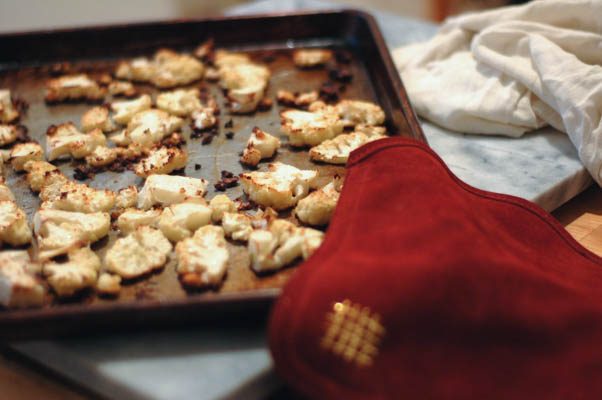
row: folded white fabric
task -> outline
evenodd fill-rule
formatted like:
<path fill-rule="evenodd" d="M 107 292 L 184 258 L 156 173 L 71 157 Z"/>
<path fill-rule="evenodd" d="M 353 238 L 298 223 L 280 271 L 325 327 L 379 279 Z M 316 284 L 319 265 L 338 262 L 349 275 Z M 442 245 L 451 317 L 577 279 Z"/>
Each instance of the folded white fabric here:
<path fill-rule="evenodd" d="M 463 15 L 448 19 L 434 38 L 429 41 L 395 49 L 393 55 L 413 105 L 419 115 L 449 129 L 474 134 L 499 134 L 515 137 L 548 124 L 568 134 L 577 149 L 582 162 L 598 183 L 602 184 L 602 7 L 602 0 L 538 0 L 521 6 L 512 6 L 484 12 Z"/>

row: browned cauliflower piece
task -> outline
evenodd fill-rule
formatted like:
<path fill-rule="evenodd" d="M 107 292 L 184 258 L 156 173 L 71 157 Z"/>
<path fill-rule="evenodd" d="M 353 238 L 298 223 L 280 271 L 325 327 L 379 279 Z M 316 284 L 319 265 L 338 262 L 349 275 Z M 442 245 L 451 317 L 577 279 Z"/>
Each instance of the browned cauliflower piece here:
<path fill-rule="evenodd" d="M 4 200 L 0 202 L 0 245 L 5 243 L 14 246 L 19 246 L 27 244 L 31 242 L 32 236 L 25 212 L 12 200 Z"/>
<path fill-rule="evenodd" d="M 70 250 L 67 255 L 68 259 L 66 262 L 46 262 L 43 266 L 43 272 L 46 277 L 48 282 L 56 294 L 60 297 L 69 297 L 82 290 L 96 285 L 99 270 L 101 266 L 100 258 L 91 250 L 89 246 L 85 246 Z"/>
<path fill-rule="evenodd" d="M 47 130 L 46 143 L 48 160 L 51 161 L 62 158 L 67 158 L 71 157 L 77 159 L 84 158 L 92 153 L 97 147 L 106 145 L 106 138 L 102 131 L 97 128 L 87 133 L 82 133 L 71 123 L 66 123 L 56 126 L 52 126 Z"/>
<path fill-rule="evenodd" d="M 7 308 L 26 308 L 41 307 L 44 302 L 45 291 L 44 287 L 36 276 L 40 269 L 40 265 L 30 259 L 29 253 L 25 250 L 16 250 L 12 251 L 4 251 L 0 252 L 0 304 Z"/>
<path fill-rule="evenodd" d="M 120 276 L 107 273 L 101 273 L 96 283 L 96 290 L 99 294 L 107 296 L 116 296 L 120 293 L 121 289 L 121 278 Z"/>
<path fill-rule="evenodd" d="M 40 144 L 36 142 L 27 142 L 25 143 L 19 143 L 14 146 L 10 151 L 8 160 L 16 171 L 20 171 L 24 170 L 24 166 L 27 162 L 37 160 L 44 160 L 44 151 Z"/>
<path fill-rule="evenodd" d="M 110 211 L 114 207 L 116 194 L 112 191 L 107 189 L 96 189 L 82 183 L 74 182 L 64 177 L 60 180 L 57 176 L 51 183 L 42 186 L 39 196 L 42 201 L 42 207 L 60 210 L 87 213 L 93 213 L 101 211 L 106 212 Z"/>
<path fill-rule="evenodd" d="M 137 203 L 138 199 L 138 190 L 136 186 L 132 185 L 127 187 L 120 189 L 117 193 L 115 204 L 115 208 L 119 209 L 123 209 L 135 207 Z"/>
<path fill-rule="evenodd" d="M 163 175 L 151 175 L 146 179 L 145 183 L 138 196 L 138 207 L 142 209 L 148 209 L 156 205 L 163 206 L 180 203 L 188 199 L 196 199 L 203 200 L 207 186 L 207 180 L 181 176 Z"/>
<path fill-rule="evenodd" d="M 339 115 L 345 126 L 355 126 L 359 124 L 362 124 L 370 126 L 375 126 L 382 125 L 385 121 L 385 114 L 383 109 L 378 105 L 367 101 L 351 100 L 341 100 L 335 107 Z"/>
<path fill-rule="evenodd" d="M 331 182 L 325 186 L 311 193 L 306 197 L 299 201 L 294 211 L 295 214 L 300 221 L 306 224 L 314 226 L 322 226 L 329 223 L 337 203 L 340 195 L 334 182 Z"/>
<path fill-rule="evenodd" d="M 108 86 L 108 92 L 113 96 L 117 97 L 121 96 L 126 97 L 131 97 L 136 96 L 138 92 L 132 83 L 127 81 L 111 81 Z"/>
<path fill-rule="evenodd" d="M 380 134 L 367 134 L 363 132 L 357 131 L 347 134 L 343 134 L 329 140 L 327 140 L 316 146 L 310 149 L 309 155 L 312 160 L 333 164 L 346 164 L 347 161 L 351 152 L 370 142 L 387 137 Z"/>
<path fill-rule="evenodd" d="M 26 137 L 26 128 L 21 125 L 4 125 L 0 124 L 0 147 L 8 146 L 12 144 L 21 138 Z"/>
<path fill-rule="evenodd" d="M 117 220 L 117 226 L 120 232 L 124 234 L 128 234 L 134 231 L 141 226 L 147 226 L 156 227 L 161 215 L 161 210 L 157 209 L 143 210 L 133 208 L 129 208 L 120 214 Z"/>
<path fill-rule="evenodd" d="M 179 89 L 167 92 L 160 93 L 157 97 L 157 107 L 169 113 L 181 117 L 189 116 L 192 112 L 204 107 L 200 100 L 200 93 L 198 89 L 194 88 L 192 89 Z"/>
<path fill-rule="evenodd" d="M 281 121 L 281 130 L 289 137 L 289 141 L 291 145 L 296 147 L 315 146 L 342 133 L 344 126 L 338 115 L 332 107 L 328 106 L 313 112 L 298 110 L 287 110 L 280 113 Z"/>
<path fill-rule="evenodd" d="M 241 162 L 248 165 L 255 166 L 263 159 L 273 157 L 275 153 L 280 147 L 281 144 L 279 139 L 263 131 L 257 127 L 254 128 L 241 157 Z"/>
<path fill-rule="evenodd" d="M 133 279 L 147 274 L 164 266 L 172 249 L 172 246 L 168 239 L 162 234 L 160 230 L 145 226 L 141 226 L 125 237 L 118 239 L 106 253 L 105 261 L 105 265 L 108 271 L 116 274 L 125 279 Z"/>
<path fill-rule="evenodd" d="M 215 224 L 221 222 L 223 217 L 224 213 L 229 212 L 236 212 L 238 208 L 237 204 L 224 194 L 220 194 L 211 199 L 209 205 L 212 210 L 212 220 Z"/>
<path fill-rule="evenodd" d="M 186 54 L 182 54 L 166 49 L 161 49 L 155 53 L 154 57 L 151 61 L 145 58 L 138 58 L 128 62 L 121 62 L 117 67 L 115 74 L 117 78 L 121 79 L 145 82 L 149 82 L 160 88 L 168 88 L 185 85 L 189 84 L 202 78 L 204 71 L 204 66 L 198 59 Z"/>
<path fill-rule="evenodd" d="M 307 195 L 317 176 L 317 171 L 309 170 L 301 170 L 289 165 L 278 162 L 268 165 L 268 171 L 254 171 L 241 174 L 241 180 L 244 192 L 248 195 L 251 200 L 265 207 L 271 207 L 277 210 L 282 210 L 293 206 L 301 199 Z"/>
<path fill-rule="evenodd" d="M 173 116 L 164 111 L 156 109 L 149 109 L 135 114 L 129 122 L 127 128 L 121 132 L 120 136 L 118 135 L 119 140 L 115 140 L 115 135 L 110 139 L 120 146 L 125 146 L 132 143 L 140 145 L 147 148 L 151 147 L 173 132 L 181 128 L 184 122 L 181 118 Z"/>
<path fill-rule="evenodd" d="M 38 245 L 38 259 L 45 260 L 68 252 L 72 250 L 96 241 L 104 237 L 109 233 L 110 227 L 110 217 L 108 213 L 83 213 L 49 209 L 42 208 L 38 210 L 34 216 L 34 230 Z"/>
<path fill-rule="evenodd" d="M 176 245 L 175 251 L 177 259 L 177 271 L 183 284 L 187 286 L 198 287 L 217 286 L 222 282 L 226 272 L 229 255 L 223 229 L 217 226 L 208 225 L 198 229 L 192 237 L 183 240 Z"/>
<path fill-rule="evenodd" d="M 87 111 L 82 115 L 81 122 L 82 130 L 85 132 L 89 132 L 98 129 L 105 133 L 114 131 L 117 128 L 113 120 L 110 116 L 109 107 L 104 105 L 93 107 Z"/>
<path fill-rule="evenodd" d="M 15 107 L 11 94 L 10 90 L 6 89 L 0 89 L 0 123 L 6 124 L 11 123 L 19 119 L 20 115 L 19 110 Z"/>
<path fill-rule="evenodd" d="M 251 62 L 245 55 L 231 54 L 220 52 L 217 53 L 215 62 L 218 67 L 218 71 L 220 78 L 220 86 L 226 90 L 232 113 L 248 113 L 256 110 L 265 93 L 270 77 L 270 72 L 267 66 Z"/>
<path fill-rule="evenodd" d="M 311 68 L 321 66 L 329 62 L 333 58 L 333 54 L 331 50 L 325 49 L 299 49 L 294 51 L 293 56 L 293 60 L 296 66 L 302 68 Z"/>
<path fill-rule="evenodd" d="M 152 107 L 152 102 L 151 98 L 147 93 L 135 99 L 119 101 L 115 101 L 110 104 L 110 108 L 114 113 L 113 120 L 119 124 L 125 125 L 129 123 L 132 118 L 138 113 L 143 111 L 148 110 Z"/>
<path fill-rule="evenodd" d="M 211 223 L 212 209 L 207 205 L 205 201 L 200 201 L 197 199 L 191 199 L 191 200 L 169 206 L 163 209 L 158 223 L 158 227 L 167 238 L 173 242 L 179 241 L 189 237 L 199 228 Z"/>
<path fill-rule="evenodd" d="M 251 259 L 251 268 L 257 272 L 262 272 L 276 270 L 290 264 L 294 261 L 299 258 L 307 259 L 321 244 L 324 236 L 323 232 L 314 229 L 298 227 L 288 221 L 279 219 L 272 222 L 268 229 L 258 229 L 253 231 L 250 235 L 248 243 L 248 249 Z"/>
<path fill-rule="evenodd" d="M 39 192 L 42 188 L 42 187 L 58 181 L 65 181 L 67 179 L 56 166 L 45 161 L 41 160 L 32 160 L 24 164 L 24 170 L 27 171 L 26 180 L 32 191 Z"/>
<path fill-rule="evenodd" d="M 188 155 L 185 149 L 174 147 L 160 147 L 158 148 L 154 148 L 149 151 L 148 155 L 135 165 L 134 172 L 141 177 L 147 177 L 154 174 L 168 174 L 173 171 L 181 169 L 185 167 L 188 159 Z"/>
<path fill-rule="evenodd" d="M 92 79 L 86 74 L 78 74 L 74 75 L 67 75 L 52 79 L 47 82 L 45 100 L 50 103 L 66 101 L 78 100 L 99 101 L 103 99 L 105 95 L 105 90 L 99 86 L 97 82 Z"/>

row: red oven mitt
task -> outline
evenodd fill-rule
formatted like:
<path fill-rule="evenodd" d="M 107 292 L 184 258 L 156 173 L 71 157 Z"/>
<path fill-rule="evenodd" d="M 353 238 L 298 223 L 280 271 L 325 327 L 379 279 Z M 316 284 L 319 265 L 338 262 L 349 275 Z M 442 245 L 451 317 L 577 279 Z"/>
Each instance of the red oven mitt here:
<path fill-rule="evenodd" d="M 531 203 L 514 197 L 481 191 L 462 183 L 428 147 L 412 140 L 392 138 L 370 143 L 352 154 L 343 191 L 324 244 L 293 276 L 273 310 L 269 328 L 270 346 L 278 373 L 295 388 L 311 398 L 356 399 L 602 399 L 602 260 L 579 245 L 550 215 Z"/>

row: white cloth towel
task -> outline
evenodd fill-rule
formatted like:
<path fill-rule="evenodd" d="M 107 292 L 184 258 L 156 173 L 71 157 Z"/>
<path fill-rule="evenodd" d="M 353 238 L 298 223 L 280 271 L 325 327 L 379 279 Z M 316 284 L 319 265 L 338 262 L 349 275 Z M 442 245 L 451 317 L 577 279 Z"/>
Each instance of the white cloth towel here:
<path fill-rule="evenodd" d="M 436 36 L 429 41 L 395 49 L 393 56 L 415 109 L 419 115 L 451 130 L 479 134 L 497 134 L 517 137 L 548 124 L 568 134 L 578 151 L 580 159 L 596 181 L 602 185 L 602 49 L 602 0 L 538 0 L 519 6 L 513 6 L 450 18 L 444 23 Z"/>

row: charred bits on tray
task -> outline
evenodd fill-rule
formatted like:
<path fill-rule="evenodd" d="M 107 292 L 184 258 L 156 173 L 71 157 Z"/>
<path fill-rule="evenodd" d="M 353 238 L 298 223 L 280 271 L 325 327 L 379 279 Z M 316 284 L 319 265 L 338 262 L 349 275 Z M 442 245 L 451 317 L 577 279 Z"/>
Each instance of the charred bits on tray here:
<path fill-rule="evenodd" d="M 338 101 L 339 97 L 339 93 L 340 87 L 335 83 L 331 81 L 327 81 L 322 84 L 319 92 L 322 99 L 327 102 L 334 102 Z"/>
<path fill-rule="evenodd" d="M 335 52 L 335 58 L 337 62 L 343 64 L 347 64 L 351 63 L 352 59 L 352 56 L 350 52 L 346 50 L 338 50 L 336 51 Z"/>
<path fill-rule="evenodd" d="M 234 175 L 233 173 L 222 169 L 221 174 L 221 180 L 214 184 L 215 190 L 220 191 L 224 191 L 228 188 L 234 187 L 234 186 L 238 185 L 239 177 Z"/>
<path fill-rule="evenodd" d="M 79 181 L 83 181 L 85 180 L 94 178 L 94 172 L 93 168 L 88 167 L 84 165 L 74 167 L 73 178 Z"/>
<path fill-rule="evenodd" d="M 351 82 L 353 78 L 353 74 L 351 72 L 349 68 L 341 66 L 337 66 L 335 67 L 330 69 L 329 72 L 329 76 L 331 80 L 336 81 L 343 83 L 347 83 Z"/>
<path fill-rule="evenodd" d="M 238 210 L 241 211 L 245 211 L 253 209 L 257 207 L 257 205 L 253 202 L 243 196 L 238 197 L 234 201 L 238 203 Z"/>
<path fill-rule="evenodd" d="M 267 111 L 271 109 L 273 105 L 273 103 L 272 99 L 267 98 L 262 98 L 258 104 L 258 108 L 257 106 L 258 111 Z"/>

